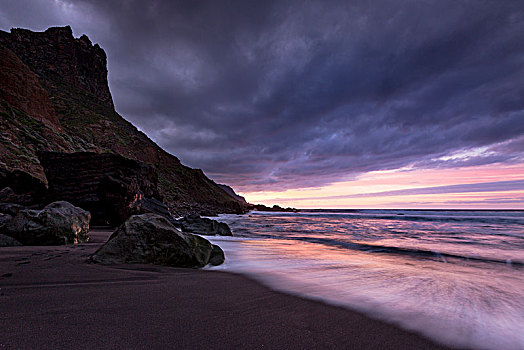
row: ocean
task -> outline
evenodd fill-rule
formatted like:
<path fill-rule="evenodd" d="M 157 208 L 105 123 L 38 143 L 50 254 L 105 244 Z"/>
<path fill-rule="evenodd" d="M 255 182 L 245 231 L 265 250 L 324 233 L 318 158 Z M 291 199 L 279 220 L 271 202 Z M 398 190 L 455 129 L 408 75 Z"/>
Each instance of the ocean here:
<path fill-rule="evenodd" d="M 234 237 L 211 237 L 211 241 L 225 251 L 226 261 L 223 265 L 211 268 L 245 274 L 277 290 L 361 311 L 369 316 L 396 324 L 403 328 L 417 332 L 446 345 L 484 349 L 524 349 L 524 211 L 386 210 L 315 210 L 296 213 L 254 212 L 243 215 L 220 215 L 218 220 L 230 224 Z"/>

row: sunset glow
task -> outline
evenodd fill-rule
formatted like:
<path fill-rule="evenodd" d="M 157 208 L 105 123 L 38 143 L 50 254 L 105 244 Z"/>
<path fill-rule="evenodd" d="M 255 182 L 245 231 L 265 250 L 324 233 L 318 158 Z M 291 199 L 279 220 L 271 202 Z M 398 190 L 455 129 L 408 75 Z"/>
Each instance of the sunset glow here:
<path fill-rule="evenodd" d="M 377 171 L 364 174 L 353 181 L 339 182 L 323 187 L 271 192 L 250 192 L 242 193 L 249 201 L 265 203 L 269 205 L 294 206 L 298 208 L 451 208 L 455 209 L 466 208 L 489 209 L 524 209 L 524 163 L 511 165 L 490 164 L 482 166 L 463 168 L 433 169 L 402 169 L 391 171 Z M 487 184 L 504 181 L 510 184 L 514 181 L 516 186 L 508 186 L 502 190 L 490 191 Z M 440 193 L 402 194 L 400 191 L 431 188 Z M 462 189 L 459 185 L 468 185 L 479 184 L 478 188 L 472 189 L 466 186 Z M 456 186 L 451 188 L 433 189 L 444 186 Z M 394 194 L 390 191 L 399 191 Z"/>

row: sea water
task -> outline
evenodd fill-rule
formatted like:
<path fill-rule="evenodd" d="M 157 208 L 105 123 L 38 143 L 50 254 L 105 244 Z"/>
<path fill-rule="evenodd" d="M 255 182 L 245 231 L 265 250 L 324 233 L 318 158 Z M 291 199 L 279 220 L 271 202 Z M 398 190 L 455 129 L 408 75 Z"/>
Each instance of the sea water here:
<path fill-rule="evenodd" d="M 351 308 L 425 335 L 446 345 L 486 349 L 524 349 L 524 211 L 454 211 L 404 210 L 338 210 L 291 213 L 252 212 L 245 215 L 221 215 L 218 220 L 229 224 L 235 237 L 212 237 L 210 241 L 222 247 L 226 255 L 226 263 L 214 269 L 222 269 L 248 275 L 275 289 Z"/>

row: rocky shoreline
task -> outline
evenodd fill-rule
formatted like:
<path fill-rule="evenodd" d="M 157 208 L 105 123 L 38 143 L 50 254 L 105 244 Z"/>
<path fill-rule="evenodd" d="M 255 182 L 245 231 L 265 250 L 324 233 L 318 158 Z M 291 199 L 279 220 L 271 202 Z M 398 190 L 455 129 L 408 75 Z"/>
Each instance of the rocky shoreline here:
<path fill-rule="evenodd" d="M 208 264 L 219 265 L 225 261 L 225 255 L 221 248 L 212 244 L 200 235 L 232 235 L 231 230 L 226 224 L 195 216 L 175 220 L 171 217 L 150 213 L 130 215 L 116 229 L 102 247 L 89 257 L 88 262 L 106 264 L 118 264 L 135 263 L 182 267 L 202 268 Z M 49 204 L 42 209 L 27 209 L 20 205 L 0 204 L 0 247 L 33 246 L 55 246 L 85 243 L 89 241 L 90 213 L 65 201 L 58 201 Z"/>
<path fill-rule="evenodd" d="M 357 312 L 273 291 L 248 278 L 230 273 L 144 264 L 89 264 L 85 261 L 102 246 L 112 234 L 112 230 L 94 227 L 90 229 L 88 242 L 71 245 L 53 246 L 24 246 L 0 248 L 0 329 L 0 348 L 32 349 L 39 348 L 53 349 L 62 348 L 90 349 L 101 348 L 127 349 L 146 348 L 212 349 L 223 348 L 247 349 L 260 348 L 284 349 L 295 348 L 325 348 L 394 349 L 407 348 L 441 349 L 437 345 L 420 336 L 380 321 L 371 319 Z"/>

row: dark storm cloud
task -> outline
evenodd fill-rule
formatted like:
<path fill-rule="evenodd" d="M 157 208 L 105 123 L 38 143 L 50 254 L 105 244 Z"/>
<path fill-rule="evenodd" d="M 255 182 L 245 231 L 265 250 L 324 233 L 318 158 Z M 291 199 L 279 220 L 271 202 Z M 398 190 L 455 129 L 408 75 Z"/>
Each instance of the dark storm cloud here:
<path fill-rule="evenodd" d="M 200 168 L 217 181 L 229 183 L 239 190 L 278 189 L 324 185 L 330 182 L 351 178 L 362 172 L 412 166 L 433 167 L 475 165 L 523 161 L 524 109 L 524 8 L 521 1 L 324 1 L 252 1 L 57 1 L 45 3 L 34 1 L 7 2 L 1 1 L 1 25 L 35 27 L 70 23 L 77 36 L 85 32 L 108 52 L 111 88 L 118 111 L 187 165 Z"/>

